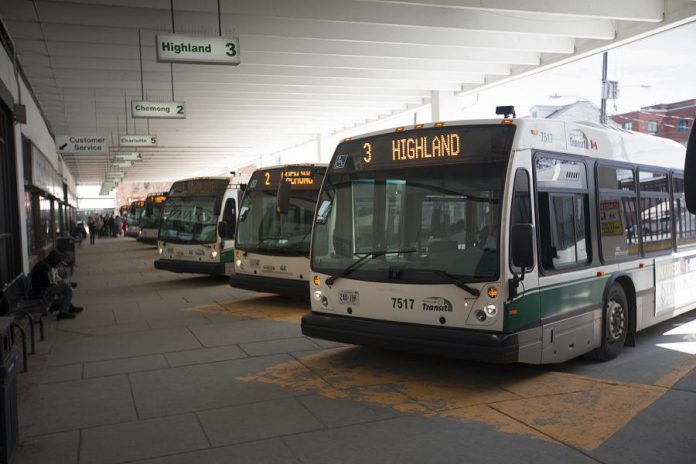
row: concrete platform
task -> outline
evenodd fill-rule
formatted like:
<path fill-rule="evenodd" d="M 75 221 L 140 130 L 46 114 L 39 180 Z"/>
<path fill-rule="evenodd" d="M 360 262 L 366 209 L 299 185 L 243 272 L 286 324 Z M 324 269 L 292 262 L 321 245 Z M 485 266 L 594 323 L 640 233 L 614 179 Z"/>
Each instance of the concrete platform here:
<path fill-rule="evenodd" d="M 298 323 L 306 308 L 299 302 L 233 289 L 222 279 L 154 270 L 155 249 L 128 239 L 101 239 L 94 246 L 84 243 L 77 255 L 75 303 L 87 307 L 75 320 L 49 322 L 46 339 L 29 359 L 29 372 L 19 374 L 21 446 L 13 462 L 24 463 L 167 463 L 451 463 L 456 462 L 497 463 L 694 463 L 696 454 L 696 371 L 696 312 L 639 334 L 637 348 L 629 348 L 617 359 L 605 364 L 583 359 L 552 367 L 486 365 L 345 346 L 302 337 Z"/>

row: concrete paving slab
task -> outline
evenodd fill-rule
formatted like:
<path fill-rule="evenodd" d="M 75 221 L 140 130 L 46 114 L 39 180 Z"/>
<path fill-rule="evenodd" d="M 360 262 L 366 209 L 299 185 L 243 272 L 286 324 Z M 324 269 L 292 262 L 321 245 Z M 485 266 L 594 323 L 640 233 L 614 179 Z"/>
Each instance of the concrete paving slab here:
<path fill-rule="evenodd" d="M 244 343 L 240 345 L 243 350 L 252 356 L 258 356 L 281 353 L 287 353 L 295 351 L 306 351 L 319 348 L 319 346 L 308 338 L 302 337 L 296 338 L 284 339 L 250 343 Z"/>
<path fill-rule="evenodd" d="M 83 431 L 80 452 L 80 464 L 114 464 L 207 448 L 209 444 L 194 414 L 187 415 L 90 428 Z"/>
<path fill-rule="evenodd" d="M 166 353 L 165 356 L 170 365 L 174 367 L 230 360 L 248 357 L 247 354 L 236 345 L 230 345 L 219 347 L 197 349 L 178 352 Z"/>
<path fill-rule="evenodd" d="M 103 378 L 39 385 L 34 406 L 34 421 L 28 425 L 27 436 L 47 434 L 106 424 L 136 420 L 136 414 L 131 393 L 130 385 L 126 376 L 114 376 Z"/>
<path fill-rule="evenodd" d="M 105 376 L 160 369 L 170 367 L 162 354 L 155 354 L 146 356 L 118 359 L 106 361 L 84 363 L 84 374 L 85 378 L 103 377 Z"/>
<path fill-rule="evenodd" d="M 86 309 L 81 313 L 79 313 L 75 319 L 65 320 L 60 320 L 57 325 L 60 330 L 78 330 L 87 327 L 94 327 L 114 325 L 116 322 L 112 310 L 108 309 L 92 310 L 94 309 Z M 80 303 L 75 302 L 79 307 Z"/>
<path fill-rule="evenodd" d="M 113 359 L 159 353 L 170 351 L 178 351 L 197 348 L 201 346 L 192 334 L 185 328 L 156 329 L 146 332 L 132 332 L 95 337 L 91 337 L 55 346 L 49 361 L 50 365 L 57 365 Z"/>
<path fill-rule="evenodd" d="M 147 418 L 164 416 L 262 401 L 297 396 L 297 392 L 273 385 L 266 385 L 240 381 L 236 378 L 250 374 L 280 363 L 287 362 L 290 358 L 284 355 L 249 358 L 221 362 L 181 367 L 158 371 L 135 373 L 130 375 L 134 396 L 140 417 Z"/>
<path fill-rule="evenodd" d="M 501 434 L 493 428 L 479 423 L 462 424 L 443 419 L 430 419 L 422 417 L 405 417 L 378 422 L 290 436 L 282 438 L 304 464 L 325 463 L 377 463 L 381 464 L 430 463 L 488 463 L 497 464 L 508 462 L 537 464 L 542 463 L 596 463 L 596 461 L 572 449 L 553 443 L 512 434 Z"/>
<path fill-rule="evenodd" d="M 386 419 L 405 416 L 406 415 L 392 408 L 358 402 L 346 399 L 336 398 L 328 398 L 324 396 L 314 394 L 297 398 L 309 411 L 327 427 L 333 428 L 362 423 L 379 421 Z"/>
<path fill-rule="evenodd" d="M 27 438 L 22 441 L 16 451 L 13 462 L 24 464 L 57 464 L 76 463 L 78 460 L 80 437 L 80 431 L 72 431 L 60 433 Z"/>
<path fill-rule="evenodd" d="M 285 323 L 266 320 L 240 320 L 226 324 L 219 324 L 208 326 L 192 327 L 191 330 L 205 347 L 215 346 L 237 344 L 280 339 L 283 338 L 296 338 L 301 336 L 300 327 Z"/>
<path fill-rule="evenodd" d="M 665 334 L 671 329 L 694 319 L 695 315 L 691 312 L 638 333 L 636 347 L 625 347 L 620 356 L 608 362 L 599 362 L 589 357 L 581 357 L 559 365 L 549 366 L 545 369 L 567 372 L 580 375 L 632 383 L 653 384 L 689 358 L 689 354 L 675 351 L 663 346 L 682 341 L 682 336 L 674 336 Z"/>
<path fill-rule="evenodd" d="M 602 461 L 614 464 L 631 463 L 650 463 L 693 464 L 696 460 L 696 393 L 680 391 L 667 391 L 664 396 L 644 410 L 628 424 L 595 450 L 591 455 Z"/>
<path fill-rule="evenodd" d="M 253 464 L 300 464 L 286 445 L 280 439 L 270 439 L 249 443 L 194 452 L 139 462 L 139 464 Z"/>
<path fill-rule="evenodd" d="M 154 329 L 172 327 L 184 327 L 206 325 L 211 324 L 211 321 L 203 315 L 194 313 L 188 313 L 183 311 L 178 314 L 174 314 L 166 318 L 155 319 L 147 321 L 149 326 Z"/>
<path fill-rule="evenodd" d="M 214 447 L 263 439 L 320 429 L 324 426 L 299 402 L 294 399 L 282 399 L 208 411 L 197 413 L 206 434 Z"/>
<path fill-rule="evenodd" d="M 47 383 L 62 382 L 82 379 L 83 369 L 83 364 L 72 364 L 74 365 L 69 365 L 53 367 L 48 367 L 41 370 L 40 383 Z"/>
<path fill-rule="evenodd" d="M 79 329 L 79 332 L 90 335 L 100 335 L 121 334 L 130 332 L 149 331 L 151 328 L 145 320 L 136 322 L 124 324 L 120 324 L 108 326 L 83 328 Z"/>

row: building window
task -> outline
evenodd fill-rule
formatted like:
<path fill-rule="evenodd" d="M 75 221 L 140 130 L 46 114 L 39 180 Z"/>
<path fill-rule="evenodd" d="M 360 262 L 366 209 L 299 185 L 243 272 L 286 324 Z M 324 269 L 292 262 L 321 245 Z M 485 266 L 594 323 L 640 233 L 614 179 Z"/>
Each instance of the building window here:
<path fill-rule="evenodd" d="M 648 133 L 651 135 L 655 135 L 657 132 L 657 122 L 655 121 L 648 121 Z"/>
<path fill-rule="evenodd" d="M 678 132 L 682 133 L 686 133 L 688 130 L 688 125 L 689 127 L 688 120 L 684 119 L 680 119 L 678 122 Z"/>
<path fill-rule="evenodd" d="M 633 125 L 632 122 L 625 122 L 623 125 L 624 129 L 628 130 L 632 130 L 633 129 Z"/>

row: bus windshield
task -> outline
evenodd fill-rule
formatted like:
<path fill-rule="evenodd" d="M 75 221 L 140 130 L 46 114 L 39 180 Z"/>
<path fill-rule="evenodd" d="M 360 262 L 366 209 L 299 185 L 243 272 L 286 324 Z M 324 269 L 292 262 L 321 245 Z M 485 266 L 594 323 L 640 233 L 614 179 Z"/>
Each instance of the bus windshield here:
<path fill-rule="evenodd" d="M 141 213 L 139 224 L 141 228 L 146 228 L 150 229 L 159 227 L 159 223 L 161 216 L 163 204 L 161 203 L 152 203 L 152 210 L 150 214 L 147 214 L 147 208 L 143 210 L 142 215 Z"/>
<path fill-rule="evenodd" d="M 308 256 L 314 212 L 318 189 L 310 190 L 292 190 L 289 197 L 289 208 L 287 214 L 281 214 L 277 212 L 277 192 L 273 190 L 261 190 L 247 191 L 240 209 L 236 243 L 236 247 L 245 251 L 264 253 L 303 256 Z"/>
<path fill-rule="evenodd" d="M 140 226 L 141 219 L 144 214 L 145 210 L 144 206 L 132 206 L 128 214 L 128 220 L 129 226 Z"/>
<path fill-rule="evenodd" d="M 215 207 L 217 196 L 170 196 L 164 206 L 158 239 L 165 241 L 184 243 L 215 243 L 217 239 L 217 229 L 218 216 Z"/>
<path fill-rule="evenodd" d="M 450 274 L 466 281 L 491 280 L 497 278 L 499 270 L 499 238 L 502 193 L 505 165 L 501 163 L 479 163 L 424 169 L 403 169 L 396 171 L 377 171 L 347 174 L 334 174 L 328 178 L 321 196 L 313 246 L 313 269 L 334 276 L 368 254 L 380 254 L 376 258 L 366 261 L 350 275 L 355 278 L 383 280 L 401 280 L 429 282 L 442 280 L 442 275 Z"/>

